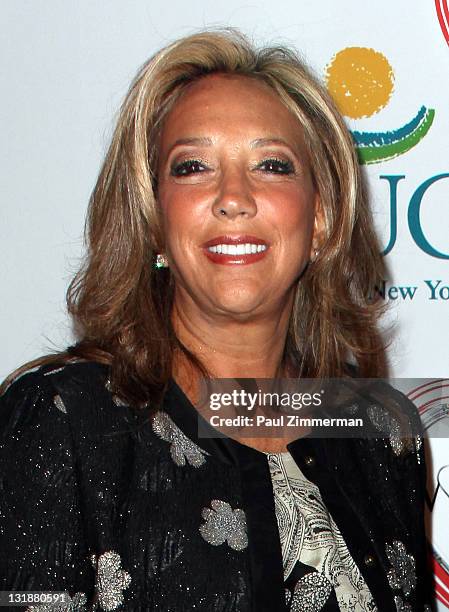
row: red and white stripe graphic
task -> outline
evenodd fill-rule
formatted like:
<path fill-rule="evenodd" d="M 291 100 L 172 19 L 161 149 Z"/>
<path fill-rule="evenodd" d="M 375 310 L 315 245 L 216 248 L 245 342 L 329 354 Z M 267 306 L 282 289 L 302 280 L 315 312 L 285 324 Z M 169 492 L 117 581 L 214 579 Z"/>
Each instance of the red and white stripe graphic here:
<path fill-rule="evenodd" d="M 435 4 L 439 23 L 443 34 L 447 43 L 449 44 L 449 17 L 448 0 L 435 0 Z"/>

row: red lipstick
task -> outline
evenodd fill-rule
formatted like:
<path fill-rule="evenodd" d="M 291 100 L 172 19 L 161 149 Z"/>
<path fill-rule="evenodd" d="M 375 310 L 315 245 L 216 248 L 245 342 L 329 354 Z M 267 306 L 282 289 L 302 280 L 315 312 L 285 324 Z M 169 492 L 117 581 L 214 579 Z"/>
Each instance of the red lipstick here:
<path fill-rule="evenodd" d="M 264 240 L 252 235 L 243 234 L 241 235 L 223 235 L 215 237 L 202 245 L 203 251 L 211 262 L 224 265 L 245 265 L 257 262 L 265 257 L 269 248 L 269 244 Z M 237 245 L 251 245 L 251 247 L 246 247 L 245 253 L 240 246 L 239 252 L 226 252 L 229 250 L 236 250 Z M 218 247 L 218 249 L 210 250 L 210 247 Z M 252 252 L 246 252 L 250 248 Z M 217 245 L 222 245 L 221 249 Z M 265 248 L 261 250 L 261 246 Z M 258 246 L 259 250 L 255 250 Z"/>

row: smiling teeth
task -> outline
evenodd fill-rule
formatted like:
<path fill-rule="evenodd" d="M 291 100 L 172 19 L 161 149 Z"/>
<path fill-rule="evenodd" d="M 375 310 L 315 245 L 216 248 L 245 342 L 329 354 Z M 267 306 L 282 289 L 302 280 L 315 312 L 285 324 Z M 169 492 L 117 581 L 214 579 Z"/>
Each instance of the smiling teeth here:
<path fill-rule="evenodd" d="M 267 247 L 264 245 L 247 243 L 245 244 L 239 244 L 235 245 L 229 244 L 220 244 L 208 247 L 208 250 L 213 253 L 225 254 L 232 255 L 236 255 L 253 254 L 259 252 L 265 251 Z"/>

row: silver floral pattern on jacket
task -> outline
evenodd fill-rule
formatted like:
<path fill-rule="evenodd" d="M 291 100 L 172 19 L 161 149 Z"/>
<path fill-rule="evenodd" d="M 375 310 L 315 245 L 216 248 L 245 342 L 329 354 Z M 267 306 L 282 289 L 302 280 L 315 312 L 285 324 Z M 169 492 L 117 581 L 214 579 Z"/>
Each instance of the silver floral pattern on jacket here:
<path fill-rule="evenodd" d="M 121 559 L 119 554 L 113 551 L 108 551 L 97 557 L 94 553 L 90 558 L 93 566 L 96 570 L 96 583 L 95 587 L 96 595 L 96 602 L 93 607 L 87 605 L 87 596 L 83 593 L 77 593 L 71 598 L 68 594 L 63 603 L 49 603 L 41 604 L 27 608 L 26 612 L 86 612 L 89 610 L 97 609 L 105 611 L 112 611 L 116 609 L 125 602 L 123 592 L 129 585 L 131 581 L 130 575 L 121 568 Z"/>
<path fill-rule="evenodd" d="M 211 508 L 203 508 L 202 515 L 205 523 L 198 528 L 203 538 L 209 543 L 215 546 L 222 545 L 225 541 L 233 549 L 239 551 L 247 547 L 248 543 L 245 512 L 241 509 L 237 508 L 233 510 L 229 503 L 222 500 L 215 499 L 211 501 Z"/>
<path fill-rule="evenodd" d="M 152 427 L 155 433 L 162 439 L 170 443 L 170 453 L 175 465 L 182 466 L 186 465 L 186 460 L 192 467 L 199 467 L 205 463 L 205 456 L 210 454 L 202 449 L 186 436 L 173 421 L 167 413 L 162 411 L 158 411 L 153 418 Z"/>
<path fill-rule="evenodd" d="M 368 416 L 376 429 L 385 435 L 388 436 L 391 447 L 395 455 L 399 456 L 403 450 L 404 444 L 403 440 L 401 438 L 401 428 L 398 420 L 393 417 L 388 410 L 376 404 L 371 404 L 367 409 Z"/>
<path fill-rule="evenodd" d="M 413 556 L 407 553 L 405 546 L 401 541 L 394 540 L 392 545 L 386 544 L 386 554 L 392 566 L 388 573 L 389 584 L 393 590 L 402 590 L 403 594 L 408 597 L 416 586 L 416 564 Z"/>
<path fill-rule="evenodd" d="M 54 396 L 53 401 L 54 404 L 62 413 L 67 414 L 67 409 L 60 395 L 58 394 Z"/>
<path fill-rule="evenodd" d="M 93 565 L 96 570 L 96 591 L 100 608 L 106 611 L 114 610 L 124 603 L 124 598 L 123 591 L 129 586 L 131 579 L 130 574 L 121 568 L 121 559 L 119 554 L 113 551 L 107 551 L 97 558 L 95 554 L 90 557 Z"/>

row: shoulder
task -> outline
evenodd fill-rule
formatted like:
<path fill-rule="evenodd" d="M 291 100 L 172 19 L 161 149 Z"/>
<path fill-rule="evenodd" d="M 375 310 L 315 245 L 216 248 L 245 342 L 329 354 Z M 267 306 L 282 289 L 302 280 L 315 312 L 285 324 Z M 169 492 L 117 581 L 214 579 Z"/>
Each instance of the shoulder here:
<path fill-rule="evenodd" d="M 364 433 L 369 436 L 378 433 L 389 433 L 394 432 L 404 438 L 412 438 L 423 434 L 423 429 L 419 412 L 414 403 L 387 378 L 358 378 L 355 370 L 352 375 L 346 378 L 335 379 L 333 386 L 333 399 L 330 405 L 344 412 L 348 411 L 363 417 L 364 423 Z"/>
<path fill-rule="evenodd" d="M 39 373 L 54 393 L 60 397 L 70 406 L 76 406 L 78 410 L 83 406 L 87 406 L 91 407 L 109 405 L 108 401 L 111 396 L 108 390 L 109 382 L 109 367 L 105 365 L 95 362 L 80 361 L 78 362 L 70 363 L 62 367 L 45 368 Z"/>
<path fill-rule="evenodd" d="M 423 428 L 418 408 L 404 393 L 391 384 L 388 380 L 381 379 L 367 381 L 364 387 L 365 402 L 364 404 L 366 417 L 378 432 L 392 434 L 404 439 L 411 439 L 423 436 Z"/>
<path fill-rule="evenodd" d="M 419 414 L 415 406 L 408 397 L 394 386 L 391 383 L 389 378 L 364 378 L 360 375 L 360 371 L 357 365 L 346 361 L 344 365 L 344 370 L 346 377 L 344 380 L 350 380 L 354 389 L 358 389 L 369 397 L 371 394 L 378 397 L 387 404 L 393 403 L 404 412 L 404 415 L 408 416 L 413 421 L 419 420 Z"/>
<path fill-rule="evenodd" d="M 346 435 L 353 440 L 350 445 L 361 463 L 372 473 L 384 467 L 386 478 L 395 477 L 405 485 L 407 480 L 413 486 L 417 478 L 422 485 L 425 478 L 425 461 L 423 443 L 423 427 L 418 409 L 409 398 L 386 379 L 367 379 L 350 378 L 337 380 L 334 389 L 333 406 L 337 409 L 337 414 L 351 420 L 352 426 L 344 430 L 343 437 Z"/>
<path fill-rule="evenodd" d="M 68 392 L 72 389 L 83 392 L 90 390 L 94 391 L 98 388 L 103 388 L 107 382 L 109 374 L 109 367 L 100 363 L 88 361 L 78 361 L 59 366 L 43 366 L 36 371 L 36 374 L 44 379 L 54 388 L 64 389 Z"/>
<path fill-rule="evenodd" d="M 386 379 L 361 380 L 357 388 L 359 398 L 357 416 L 363 420 L 363 436 L 358 443 L 358 447 L 371 473 L 382 474 L 384 482 L 395 481 L 397 490 L 402 490 L 407 499 L 418 499 L 421 507 L 425 496 L 426 466 L 424 448 L 424 432 L 418 408 L 409 398 Z"/>
<path fill-rule="evenodd" d="M 69 418 L 69 413 L 66 404 L 70 402 L 70 398 L 75 398 L 89 402 L 89 398 L 104 390 L 108 375 L 108 367 L 92 362 L 77 362 L 58 367 L 45 365 L 24 374 L 12 382 L 0 398 L 0 432 L 4 435 L 12 435 L 25 429 L 31 430 L 36 427 L 42 428 L 47 424 L 49 428 L 61 427 Z"/>
<path fill-rule="evenodd" d="M 134 439 L 140 413 L 136 416 L 128 406 L 114 402 L 114 397 L 107 387 L 109 368 L 96 363 L 78 362 L 59 368 L 45 366 L 25 374 L 14 381 L 0 398 L 0 481 L 7 476 L 10 482 L 16 481 L 39 488 L 54 474 L 63 474 L 57 482 L 58 486 L 77 478 L 76 473 L 95 474 L 110 474 L 109 481 L 113 481 L 115 472 L 120 466 L 120 460 Z"/>

